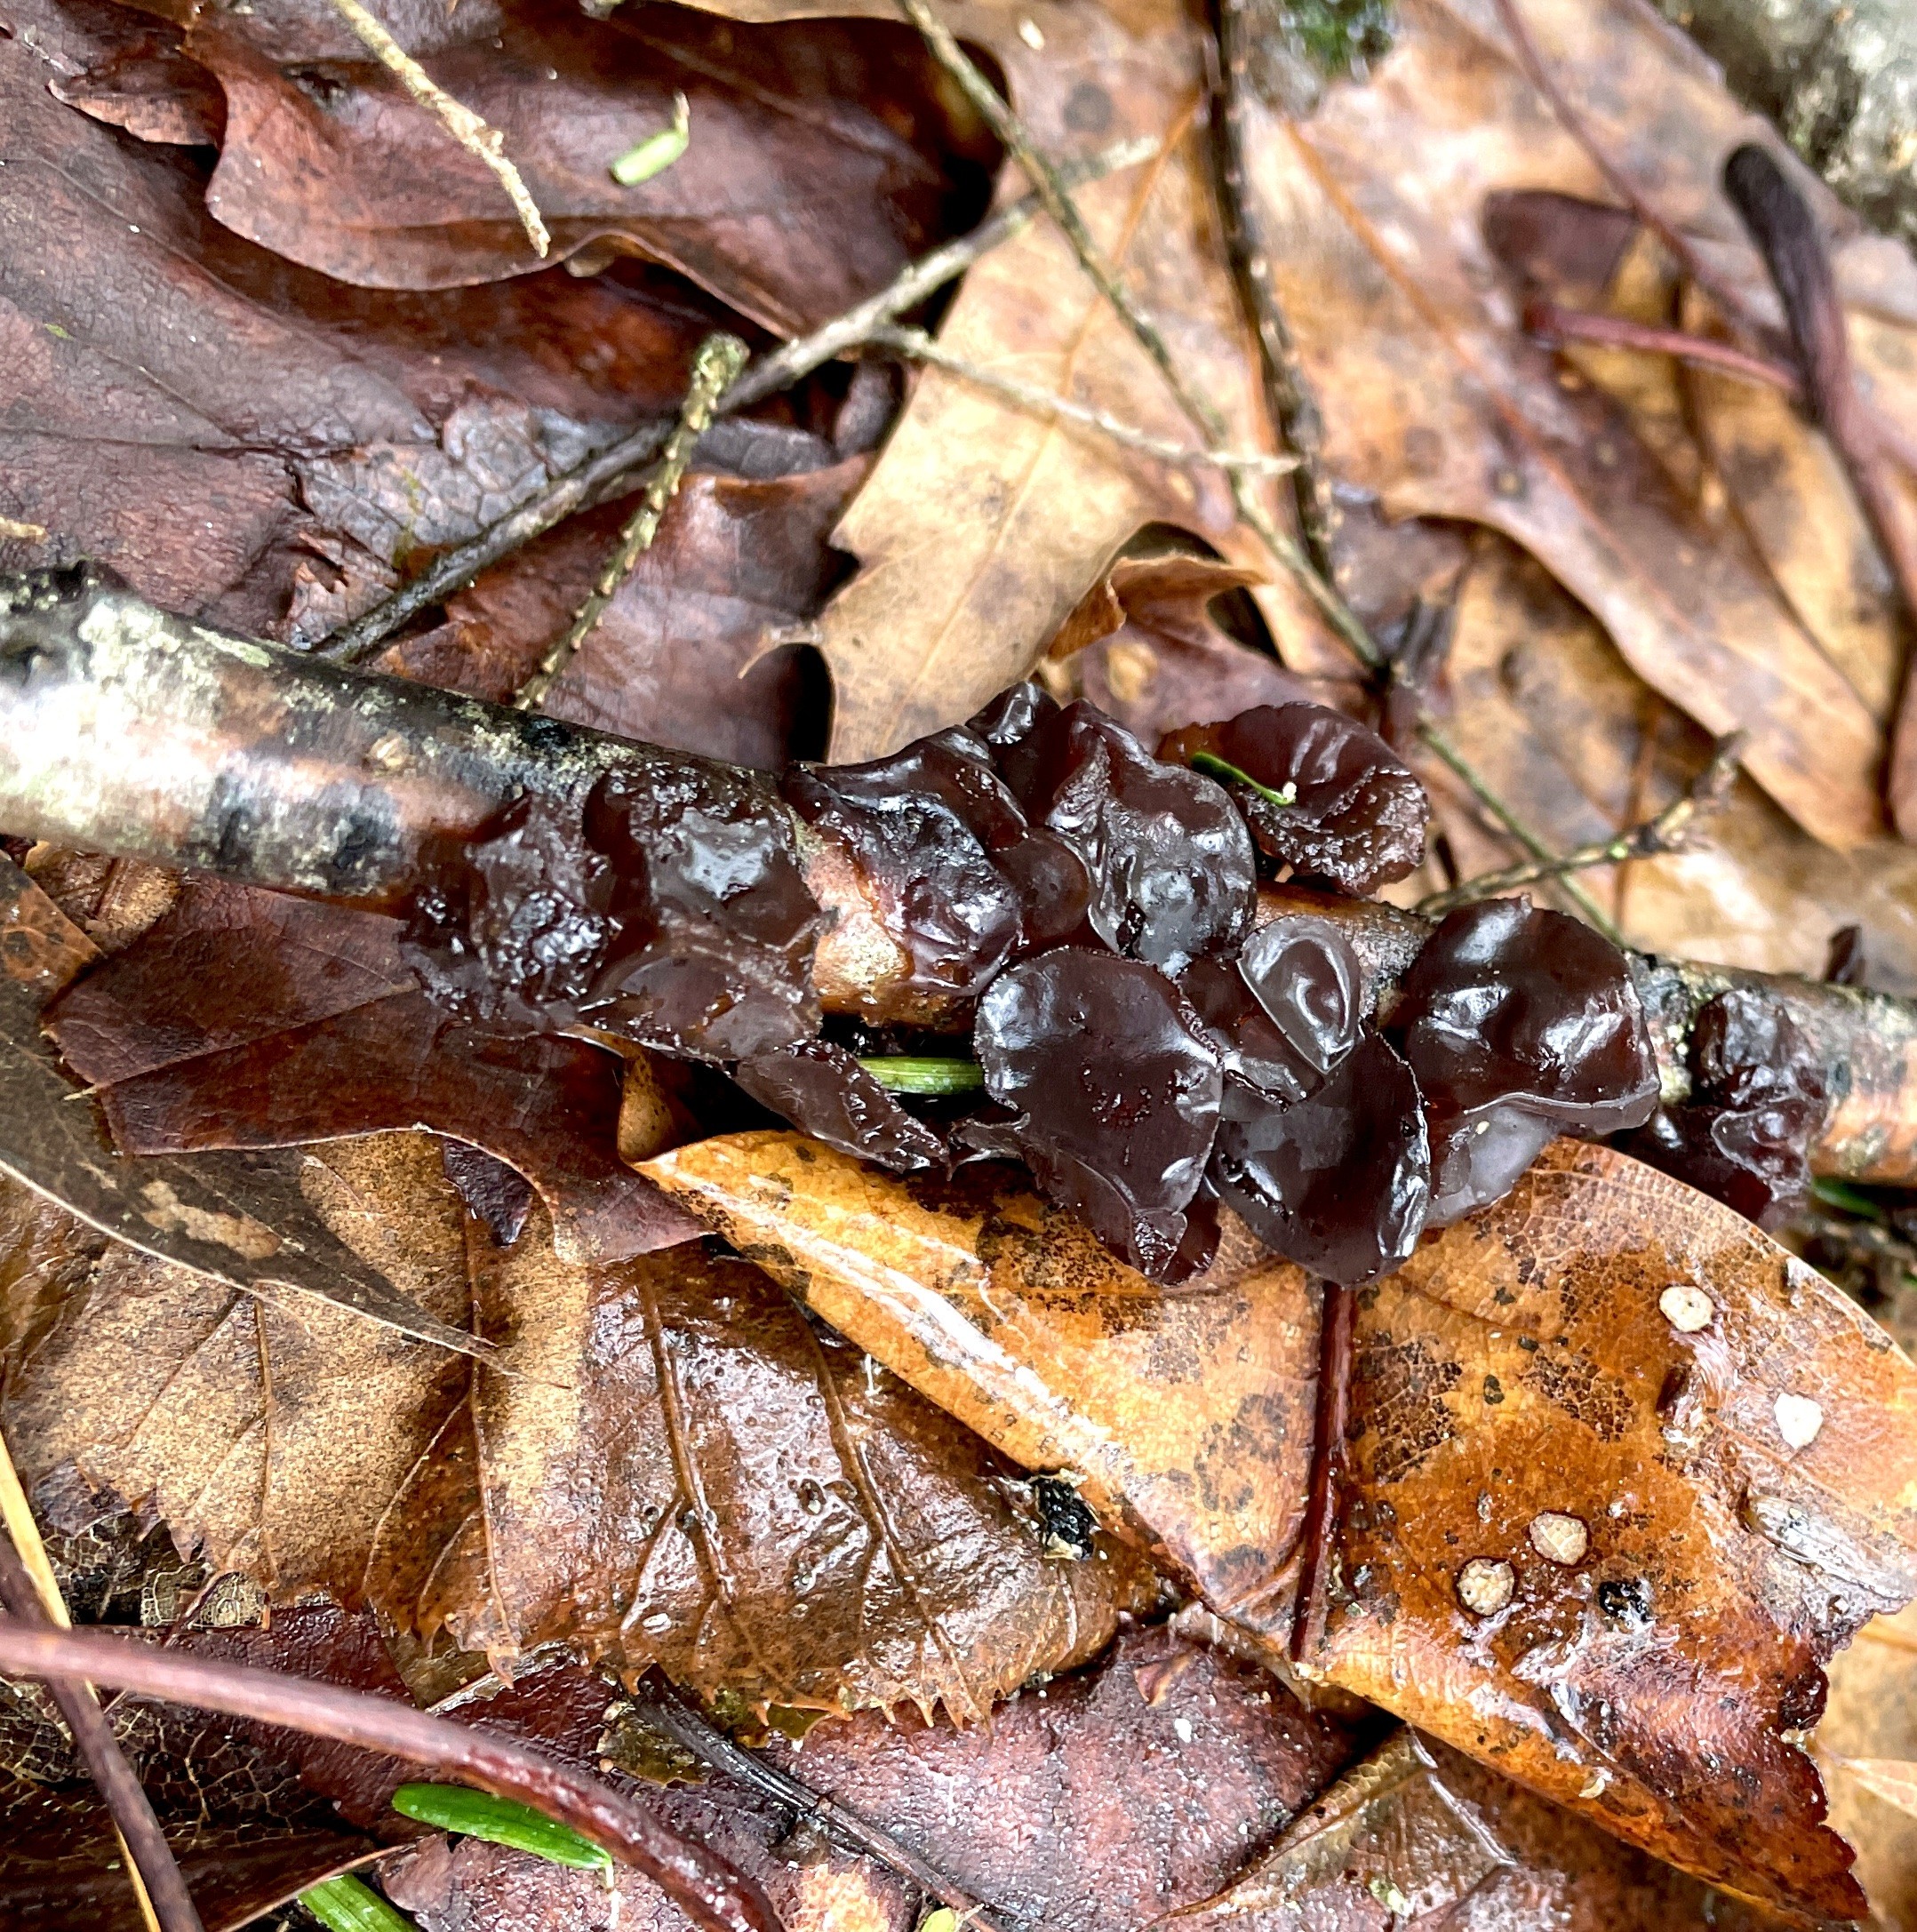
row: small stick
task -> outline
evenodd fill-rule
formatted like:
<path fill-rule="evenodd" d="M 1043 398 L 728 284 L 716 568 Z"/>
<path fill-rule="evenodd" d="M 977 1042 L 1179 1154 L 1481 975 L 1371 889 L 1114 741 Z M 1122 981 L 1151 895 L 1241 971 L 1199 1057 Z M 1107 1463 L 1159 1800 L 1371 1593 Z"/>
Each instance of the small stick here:
<path fill-rule="evenodd" d="M 1343 1469 L 1354 1341 L 1356 1295 L 1349 1287 L 1326 1281 L 1322 1287 L 1319 1380 L 1315 1397 L 1314 1441 L 1306 1512 L 1301 1536 L 1301 1561 L 1290 1644 L 1293 1663 L 1306 1664 L 1323 1639 L 1327 1614 L 1326 1586 L 1336 1548 L 1338 1489 Z"/>
<path fill-rule="evenodd" d="M 202 1923 L 144 1791 L 127 1762 L 90 1682 L 63 1676 L 47 1681 L 49 1690 L 108 1810 L 142 1921 L 153 1932 L 203 1932 Z M 0 1607 L 24 1623 L 68 1628 L 70 1617 L 4 1437 L 0 1437 L 0 1512 L 6 1526 L 0 1535 Z"/>
<path fill-rule="evenodd" d="M 614 494 L 628 475 L 656 459 L 670 431 L 668 423 L 647 422 L 571 470 L 560 474 L 521 506 L 439 557 L 419 576 L 355 620 L 334 630 L 315 646 L 313 654 L 351 665 L 365 659 L 407 621 L 460 589 L 479 574 L 575 513 Z M 872 330 L 917 306 L 987 253 L 1023 231 L 1041 211 L 1038 196 L 1031 195 L 972 231 L 909 265 L 887 288 L 748 368 L 720 400 L 715 414 L 729 416 L 769 397 L 866 340 Z M 1116 144 L 1066 172 L 1074 183 L 1092 180 L 1151 158 L 1159 150 L 1156 140 L 1136 140 Z"/>
<path fill-rule="evenodd" d="M 710 423 L 718 398 L 738 377 L 749 354 L 745 343 L 731 334 L 715 333 L 704 339 L 695 355 L 690 386 L 678 419 L 642 495 L 641 504 L 623 527 L 617 543 L 563 635 L 547 652 L 513 697 L 514 708 L 525 712 L 538 709 L 656 536 L 665 509 L 675 496 L 698 442 Z"/>
<path fill-rule="evenodd" d="M 899 0 L 903 11 L 923 35 L 934 55 L 951 76 L 1027 177 L 1047 212 L 1071 243 L 1082 268 L 1160 371 L 1180 407 L 1214 447 L 1223 443 L 1226 432 L 1223 418 L 1189 384 L 1154 321 L 1127 291 L 1113 266 L 1091 236 L 1055 167 L 1037 149 L 1023 123 L 924 0 Z"/>
<path fill-rule="evenodd" d="M 1295 342 L 1277 299 L 1262 212 L 1249 191 L 1244 89 L 1252 37 L 1248 27 L 1249 0 L 1218 0 L 1214 25 L 1218 60 L 1214 82 L 1214 152 L 1228 247 L 1242 302 L 1251 320 L 1258 340 L 1268 408 L 1286 445 L 1300 458 L 1292 483 L 1306 552 L 1316 571 L 1328 579 L 1333 570 L 1331 542 L 1336 516 L 1329 482 L 1322 469 L 1322 420 L 1302 370 Z"/>
<path fill-rule="evenodd" d="M 1721 809 L 1727 800 L 1745 734 L 1736 731 L 1717 741 L 1711 760 L 1683 795 L 1649 819 L 1604 840 L 1592 842 L 1554 858 L 1543 858 L 1475 876 L 1450 890 L 1427 896 L 1415 908 L 1421 916 L 1436 919 L 1455 909 L 1546 879 L 1561 879 L 1573 871 L 1689 850 L 1696 819 Z"/>
<path fill-rule="evenodd" d="M 655 1670 L 641 1680 L 633 1695 L 647 1720 L 708 1766 L 743 1789 L 811 1820 L 845 1848 L 877 1861 L 983 1932 L 1010 1932 L 1010 1928 L 970 1893 L 907 1845 L 842 1805 L 748 1751 L 710 1724 L 683 1696 Z"/>
<path fill-rule="evenodd" d="M 995 371 L 949 352 L 922 330 L 888 326 L 873 331 L 868 339 L 873 347 L 941 368 L 1046 419 L 1081 425 L 1124 447 L 1179 467 L 1205 466 L 1252 475 L 1281 475 L 1295 471 L 1300 460 L 1297 456 L 1275 457 L 1252 452 L 1194 448 L 1138 429 L 1102 411 L 1073 401 L 1042 387 Z"/>
<path fill-rule="evenodd" d="M 475 156 L 494 174 L 507 196 L 537 255 L 543 259 L 550 250 L 550 237 L 539 212 L 515 164 L 504 153 L 502 135 L 479 116 L 441 89 L 360 0 L 331 0 L 331 4 L 364 45 L 397 78 L 408 94 L 437 118 L 464 149 Z"/>
<path fill-rule="evenodd" d="M 36 1629 L 8 1617 L 0 1620 L 0 1674 L 31 1678 L 79 1677 L 163 1699 L 336 1740 L 445 1771 L 483 1790 L 518 1800 L 558 1819 L 653 1880 L 693 1921 L 711 1932 L 783 1932 L 779 1920 L 757 1884 L 710 1848 L 682 1836 L 671 1826 L 599 1781 L 514 1740 L 419 1712 L 396 1700 L 301 1677 L 159 1650 L 101 1633 Z"/>
<path fill-rule="evenodd" d="M 1524 331 L 1551 346 L 1562 341 L 1579 341 L 1669 356 L 1696 366 L 1705 367 L 1780 391 L 1794 400 L 1802 397 L 1802 384 L 1797 371 L 1785 363 L 1744 351 L 1732 345 L 1679 330 L 1654 326 L 1605 314 L 1568 309 L 1538 299 L 1526 305 L 1523 316 Z"/>

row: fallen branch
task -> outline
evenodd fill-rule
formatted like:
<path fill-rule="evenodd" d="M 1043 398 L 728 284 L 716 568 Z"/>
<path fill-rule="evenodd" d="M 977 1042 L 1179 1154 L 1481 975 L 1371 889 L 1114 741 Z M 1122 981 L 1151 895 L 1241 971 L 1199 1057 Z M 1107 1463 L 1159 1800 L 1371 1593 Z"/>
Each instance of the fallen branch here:
<path fill-rule="evenodd" d="M 347 1744 L 448 1772 L 482 1790 L 517 1800 L 569 1825 L 652 1880 L 697 1924 L 712 1932 L 782 1932 L 781 1922 L 756 1883 L 712 1850 L 688 1839 L 610 1787 L 516 1741 L 420 1712 L 398 1701 L 293 1675 L 180 1655 L 100 1633 L 33 1629 L 8 1617 L 0 1620 L 0 1674 L 38 1679 L 76 1678 Z"/>
<path fill-rule="evenodd" d="M 654 539 L 666 508 L 675 496 L 699 437 L 710 423 L 718 397 L 737 378 L 749 352 L 739 338 L 721 333 L 706 338 L 696 354 L 689 388 L 678 419 L 643 490 L 640 505 L 621 530 L 619 540 L 563 636 L 545 654 L 513 697 L 514 708 L 525 712 L 537 710 Z"/>
<path fill-rule="evenodd" d="M 537 255 L 543 259 L 550 251 L 550 236 L 537 205 L 515 164 L 504 153 L 503 136 L 472 110 L 443 91 L 360 0 L 331 0 L 331 4 L 368 50 L 395 76 L 409 95 L 439 120 L 458 143 L 494 173 L 507 196 Z"/>
<path fill-rule="evenodd" d="M 475 832 L 516 791 L 576 802 L 612 769 L 667 774 L 688 756 L 397 679 L 366 676 L 169 617 L 84 571 L 0 580 L 0 830 L 94 851 L 200 869 L 238 882 L 391 910 L 416 882 L 423 840 Z M 1849 986 L 1633 955 L 1633 970 L 1653 1026 L 1667 1099 L 1688 1091 L 1685 1046 L 1695 1011 L 1718 993 L 1741 986 L 1780 1001 L 1814 1043 L 1837 1099 L 1813 1154 L 1818 1172 L 1917 1186 L 1917 1003 Z M 907 984 L 908 960 L 875 916 L 874 889 L 842 843 L 811 833 L 803 847 L 808 884 L 829 918 L 812 970 L 826 1010 L 936 1026 Z M 1395 907 L 1281 888 L 1266 896 L 1267 906 L 1306 904 L 1340 923 L 1365 961 L 1374 999 L 1387 1011 L 1397 979 L 1429 934 L 1430 922 Z M 291 746 L 280 721 L 297 709 L 302 740 Z"/>
<path fill-rule="evenodd" d="M 1537 860 L 1479 875 L 1418 901 L 1417 912 L 1434 920 L 1457 908 L 1583 869 L 1691 850 L 1697 819 L 1721 808 L 1729 797 L 1745 735 L 1737 731 L 1717 741 L 1712 758 L 1684 794 L 1651 818 L 1606 839 L 1589 842 L 1555 858 Z"/>
<path fill-rule="evenodd" d="M 652 421 L 641 426 L 581 464 L 556 476 L 518 507 L 436 559 L 417 578 L 357 619 L 334 630 L 314 647 L 314 654 L 347 664 L 361 662 L 411 619 L 463 587 L 480 573 L 575 514 L 621 492 L 632 475 L 657 458 L 671 431 L 670 422 Z M 909 265 L 885 290 L 747 368 L 715 404 L 715 416 L 723 417 L 751 407 L 867 340 L 873 330 L 913 309 L 986 254 L 1024 230 L 1041 210 L 1035 195 L 1008 208 L 969 234 Z M 1088 181 L 1138 164 L 1157 153 L 1157 142 L 1133 140 L 1115 145 L 1068 172 L 1074 182 Z"/>

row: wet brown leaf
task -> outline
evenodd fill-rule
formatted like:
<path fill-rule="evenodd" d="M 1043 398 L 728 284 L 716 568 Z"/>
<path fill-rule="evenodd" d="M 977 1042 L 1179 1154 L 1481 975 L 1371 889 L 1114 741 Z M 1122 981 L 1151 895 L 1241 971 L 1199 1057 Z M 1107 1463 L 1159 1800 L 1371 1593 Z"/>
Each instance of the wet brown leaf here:
<path fill-rule="evenodd" d="M 1513 188 L 1607 198 L 1592 164 L 1522 75 L 1489 0 L 1414 0 L 1397 12 L 1397 46 L 1364 86 L 1334 88 L 1314 116 L 1290 123 L 1256 110 L 1251 174 L 1273 228 L 1272 266 L 1312 384 L 1327 406 L 1327 455 L 1342 481 L 1376 494 L 1387 515 L 1460 516 L 1498 528 L 1529 550 L 1603 624 L 1633 669 L 1708 730 L 1749 730 L 1745 767 L 1801 826 L 1830 843 L 1849 846 L 1882 829 L 1877 791 L 1886 675 L 1824 622 L 1807 629 L 1798 585 L 1777 580 L 1738 516 L 1705 514 L 1642 424 L 1589 381 L 1562 382 L 1552 355 L 1521 333 L 1521 296 L 1482 236 L 1487 196 Z M 1760 266 L 1716 185 L 1723 157 L 1739 140 L 1765 138 L 1691 51 L 1648 12 L 1620 1 L 1522 0 L 1525 19 L 1561 85 L 1588 117 L 1612 159 L 1731 276 L 1774 311 Z M 1909 331 L 1917 322 L 1917 277 L 1891 243 L 1855 236 L 1825 190 L 1805 176 L 1814 205 L 1840 235 L 1838 278 L 1860 313 L 1855 345 L 1873 388 L 1893 410 L 1909 410 Z M 1826 492 L 1834 483 L 1826 466 L 1784 488 Z"/>
<path fill-rule="evenodd" d="M 859 458 L 818 471 L 761 483 L 705 475 L 688 479 L 659 533 L 541 707 L 555 716 L 636 738 L 767 770 L 822 749 L 822 695 L 810 691 L 804 662 L 778 638 L 813 619 L 837 573 L 827 539 L 869 464 Z M 491 571 L 448 602 L 446 625 L 393 647 L 379 667 L 501 702 L 507 700 L 567 626 L 611 551 L 631 504 L 622 503 L 576 518 Z"/>
<path fill-rule="evenodd" d="M 0 540 L 0 564 L 23 570 L 92 557 L 112 564 L 156 603 L 259 635 L 309 636 L 364 607 L 421 547 L 459 540 L 604 440 L 677 405 L 696 342 L 724 311 L 670 275 L 634 266 L 585 280 L 557 268 L 495 286 L 421 295 L 355 291 L 238 239 L 205 212 L 205 151 L 141 146 L 50 92 L 140 55 L 156 30 L 150 19 L 100 0 L 6 0 L 0 23 L 0 116 L 8 129 L 8 163 L 0 181 L 0 343 L 16 376 L 0 435 L 0 516 L 48 531 L 44 541 Z"/>
<path fill-rule="evenodd" d="M 1858 1760 L 1908 1765 L 1917 1759 L 1917 1610 L 1907 1609 L 1894 1617 L 1880 1617 L 1866 1625 L 1853 1645 L 1831 1663 L 1828 1707 L 1816 1738 L 1816 1749 L 1831 1797 L 1831 1824 L 1858 1848 L 1857 1872 L 1871 1901 L 1873 1924 L 1889 1932 L 1911 1932 L 1917 1925 L 1917 1819 L 1881 1781 L 1860 1776 L 1852 1768 Z"/>
<path fill-rule="evenodd" d="M 1108 1640 L 1120 1608 L 1140 1608 L 1156 1591 L 1148 1569 L 1118 1545 L 1082 1564 L 1053 1561 L 1024 1488 L 981 1442 L 843 1345 L 821 1337 L 758 1272 L 691 1248 L 596 1272 L 560 1264 L 538 1217 L 507 1255 L 464 1214 L 425 1136 L 379 1136 L 323 1149 L 332 1186 L 321 1206 L 341 1236 L 432 1311 L 510 1345 L 511 1371 L 475 1379 L 447 1369 L 451 1360 L 323 1310 L 300 1323 L 210 1281 L 101 1244 L 27 1196 L 8 1201 L 6 1435 L 29 1483 L 70 1464 L 88 1483 L 154 1505 L 183 1546 L 263 1578 L 284 1599 L 318 1587 L 425 1634 L 441 1627 L 506 1662 L 553 1640 L 633 1673 L 659 1663 L 703 1690 L 811 1708 L 941 1703 L 970 1720 L 1030 1675 L 1082 1660 Z"/>
<path fill-rule="evenodd" d="M 197 878 L 148 935 L 74 986 L 48 1013 L 48 1027 L 68 1064 L 97 1091 L 118 1147 L 137 1154 L 298 1146 L 399 1128 L 424 1126 L 483 1147 L 523 1173 L 547 1202 L 563 1253 L 578 1260 L 617 1260 L 692 1237 L 698 1226 L 617 1157 L 621 1062 L 587 1042 L 554 1037 L 504 1038 L 453 1024 L 426 996 L 396 950 L 397 921 Z"/>
<path fill-rule="evenodd" d="M 875 291 L 943 231 L 948 204 L 976 198 L 990 148 L 946 110 L 916 36 L 904 27 L 820 23 L 744 30 L 669 4 L 628 5 L 595 16 L 550 0 L 511 6 L 471 0 L 452 16 L 429 6 L 387 8 L 383 23 L 444 89 L 497 129 L 554 236 L 554 259 L 587 250 L 595 267 L 621 251 L 666 263 L 774 332 L 800 334 Z M 386 288 L 437 289 L 526 274 L 539 265 L 496 178 L 380 67 L 331 8 L 306 0 L 265 0 L 246 18 L 155 4 L 188 23 L 187 51 L 219 77 L 228 108 L 220 161 L 206 190 L 209 209 L 235 233 L 340 281 Z M 622 188 L 609 172 L 615 158 L 672 122 L 676 92 L 690 101 L 691 141 L 677 162 L 640 186 Z"/>
<path fill-rule="evenodd" d="M 1505 1202 L 1435 1239 L 1362 1303 L 1348 1489 L 1327 1640 L 1310 1667 L 1681 1867 L 1786 1909 L 1844 1916 L 1858 1907 L 1846 1848 L 1825 1829 L 1816 1771 L 1784 1735 L 1817 1719 L 1822 1660 L 1875 1609 L 1901 1604 L 1914 1585 L 1917 1374 L 1866 1316 L 1731 1212 L 1610 1152 L 1560 1142 Z M 1060 1218 L 1012 1195 L 986 1204 L 903 1186 L 786 1135 L 707 1140 L 648 1166 L 828 1320 L 1022 1461 L 1074 1466 L 1107 1521 L 1146 1542 L 1218 1613 L 1276 1649 L 1288 1633 L 1291 1546 L 1307 1462 L 1314 1318 L 1302 1275 L 1269 1265 L 1203 1293 L 1158 1298 L 1120 1268 L 1056 1270 Z M 1473 1559 L 1510 1566 L 1511 1603 L 1481 1623 L 1460 1604 L 1458 1572 Z M 1665 1289 L 1686 1281 L 1713 1298 L 1710 1326 L 1693 1338 L 1659 1312 Z M 1694 1675 L 1744 1687 L 1737 1698 L 1697 1695 Z"/>

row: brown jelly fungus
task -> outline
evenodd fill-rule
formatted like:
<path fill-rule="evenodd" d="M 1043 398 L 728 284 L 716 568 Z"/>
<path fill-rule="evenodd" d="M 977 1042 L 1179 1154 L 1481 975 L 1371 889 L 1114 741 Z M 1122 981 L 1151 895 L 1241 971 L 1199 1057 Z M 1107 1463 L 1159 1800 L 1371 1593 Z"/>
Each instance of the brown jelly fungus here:
<path fill-rule="evenodd" d="M 803 1130 L 830 1146 L 898 1173 L 947 1165 L 946 1146 L 938 1133 L 913 1114 L 843 1047 L 821 1040 L 808 1040 L 741 1061 L 733 1075 L 744 1091 Z"/>
<path fill-rule="evenodd" d="M 1088 917 L 1093 933 L 1112 949 L 1177 974 L 1198 956 L 1234 951 L 1250 928 L 1256 892 L 1256 859 L 1243 821 L 1222 786 L 1194 771 L 1154 759 L 1122 727 L 1082 700 L 1060 710 L 1038 711 L 1026 736 L 996 754 L 1001 770 L 1034 824 L 1043 824 L 1078 856 L 1091 882 Z"/>
<path fill-rule="evenodd" d="M 1430 1191 L 1430 1155 L 1417 1082 L 1409 1066 L 1383 1038 L 1367 1030 L 1316 1090 L 1301 1100 L 1234 1109 L 1220 1127 L 1210 1173 L 1221 1197 L 1268 1247 L 1314 1273 L 1345 1285 L 1358 1286 L 1391 1272 L 1411 1253 L 1425 1223 Z"/>
<path fill-rule="evenodd" d="M 1660 1109 L 1644 1130 L 1623 1143 L 1626 1149 L 1724 1202 L 1763 1227 L 1775 1228 L 1789 1219 L 1807 1201 L 1810 1182 L 1809 1151 L 1827 1112 L 1826 1083 L 1821 1061 L 1803 1033 L 1778 1002 L 1761 994 L 1735 988 L 1705 1002 L 1694 1019 L 1689 1048 L 1691 1094 L 1689 1103 Z"/>
<path fill-rule="evenodd" d="M 1306 703 L 1258 707 L 1221 723 L 1186 726 L 1169 736 L 1159 747 L 1162 756 L 1186 764 L 1202 754 L 1242 773 L 1243 782 L 1226 781 L 1262 851 L 1298 877 L 1361 897 L 1412 872 L 1421 863 L 1430 806 L 1421 783 L 1378 734 L 1338 711 Z"/>
<path fill-rule="evenodd" d="M 1106 1243 L 1155 1281 L 1181 1280 L 1195 1259 L 1186 1244 L 1187 1212 L 1199 1191 L 1218 1122 L 1223 1080 L 1218 1060 L 1174 986 L 1151 966 L 1087 948 L 1060 948 L 1006 970 L 988 990 L 979 1007 L 974 1045 L 992 1098 L 1014 1111 L 1016 1143 L 1047 1198 L 1082 1217 Z"/>
<path fill-rule="evenodd" d="M 1561 1133 L 1607 1134 L 1643 1122 L 1657 1105 L 1657 1071 L 1648 1027 L 1624 956 L 1597 932 L 1576 920 L 1514 898 L 1461 908 L 1442 922 L 1404 978 L 1391 1024 L 1425 1096 L 1433 1146 L 1432 1225 L 1444 1225 L 1503 1196 L 1549 1139 Z"/>
<path fill-rule="evenodd" d="M 1346 939 L 1328 920 L 1305 914 L 1280 915 L 1259 928 L 1243 947 L 1237 963 L 1242 978 L 1292 1050 L 1319 1077 L 1328 1074 L 1356 1042 L 1362 1015 L 1363 990 L 1362 966 Z"/>

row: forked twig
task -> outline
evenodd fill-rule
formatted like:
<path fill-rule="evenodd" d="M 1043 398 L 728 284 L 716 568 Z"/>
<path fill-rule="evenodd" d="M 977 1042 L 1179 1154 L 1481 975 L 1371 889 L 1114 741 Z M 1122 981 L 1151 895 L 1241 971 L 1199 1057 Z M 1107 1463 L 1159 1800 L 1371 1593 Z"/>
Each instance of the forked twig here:
<path fill-rule="evenodd" d="M 1651 818 L 1606 839 L 1591 842 L 1554 858 L 1539 859 L 1476 876 L 1419 901 L 1416 909 L 1424 917 L 1437 918 L 1457 908 L 1541 881 L 1562 878 L 1580 869 L 1689 850 L 1697 820 L 1721 808 L 1727 801 L 1745 735 L 1739 730 L 1716 741 L 1712 758 L 1684 794 Z"/>
<path fill-rule="evenodd" d="M 693 1921 L 713 1932 L 782 1932 L 780 1921 L 758 1885 L 713 1850 L 687 1838 L 609 1786 L 513 1739 L 421 1712 L 395 1699 L 288 1674 L 167 1652 L 101 1633 L 35 1629 L 10 1617 L 0 1618 L 0 1674 L 44 1680 L 76 1677 L 155 1697 L 332 1739 L 449 1772 L 482 1790 L 520 1801 L 565 1824 L 655 1881 Z"/>
<path fill-rule="evenodd" d="M 671 429 L 668 422 L 646 422 L 574 468 L 559 475 L 514 510 L 442 555 L 411 581 L 353 621 L 336 628 L 315 646 L 315 654 L 345 663 L 359 663 L 408 622 L 571 515 L 603 499 L 658 456 Z M 749 367 L 720 400 L 714 413 L 723 417 L 754 405 L 868 339 L 872 331 L 916 307 L 990 251 L 1023 231 L 1041 210 L 1034 195 L 1006 209 L 975 230 L 911 263 L 886 289 Z M 1159 150 L 1155 140 L 1133 140 L 1117 144 L 1066 172 L 1074 182 L 1089 181 L 1149 159 Z"/>
<path fill-rule="evenodd" d="M 462 148 L 475 156 L 494 174 L 507 196 L 536 253 L 543 259 L 550 251 L 550 237 L 539 212 L 514 163 L 504 153 L 503 136 L 471 109 L 444 92 L 359 0 L 331 0 L 331 4 L 366 48 L 397 78 L 408 94 L 438 119 Z"/>
<path fill-rule="evenodd" d="M 617 543 L 563 635 L 551 646 L 512 698 L 514 708 L 526 712 L 538 709 L 656 536 L 664 511 L 675 496 L 698 442 L 710 423 L 718 398 L 737 378 L 749 353 L 745 343 L 731 334 L 716 333 L 705 339 L 696 353 L 689 388 L 678 419 L 645 486 L 639 507 L 624 525 Z"/>

